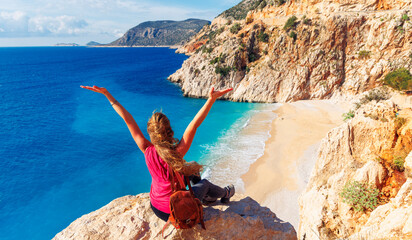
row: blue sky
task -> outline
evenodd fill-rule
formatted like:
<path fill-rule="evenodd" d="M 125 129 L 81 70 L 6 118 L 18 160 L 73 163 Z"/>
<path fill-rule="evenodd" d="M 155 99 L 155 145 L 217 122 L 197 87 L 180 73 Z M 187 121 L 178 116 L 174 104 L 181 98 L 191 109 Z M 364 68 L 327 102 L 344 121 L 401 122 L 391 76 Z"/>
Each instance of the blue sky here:
<path fill-rule="evenodd" d="M 85 44 L 90 41 L 96 41 L 102 43 L 108 43 L 123 35 L 130 28 L 144 21 L 161 20 L 183 20 L 189 18 L 197 18 L 211 20 L 223 11 L 237 4 L 240 0 L 157 0 L 153 1 L 139 0 L 0 0 L 0 46 L 42 46 L 53 45 L 59 42 Z"/>

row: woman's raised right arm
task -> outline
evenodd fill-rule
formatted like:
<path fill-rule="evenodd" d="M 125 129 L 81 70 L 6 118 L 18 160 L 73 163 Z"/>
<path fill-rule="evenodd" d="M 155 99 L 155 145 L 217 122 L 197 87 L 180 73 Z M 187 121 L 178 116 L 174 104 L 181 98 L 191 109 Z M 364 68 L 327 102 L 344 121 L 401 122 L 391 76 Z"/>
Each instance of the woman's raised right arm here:
<path fill-rule="evenodd" d="M 208 114 L 212 106 L 216 100 L 218 98 L 230 91 L 233 89 L 229 88 L 221 91 L 214 91 L 214 87 L 212 87 L 209 94 L 209 98 L 190 123 L 186 129 L 180 142 L 178 146 L 177 145 L 177 150 L 183 158 L 188 151 L 191 145 L 195 135 L 197 129 L 201 124 Z"/>
<path fill-rule="evenodd" d="M 114 109 L 122 118 L 125 122 L 133 138 L 141 151 L 144 153 L 147 147 L 151 145 L 150 141 L 146 139 L 135 121 L 131 114 L 104 88 L 102 88 L 95 86 L 92 87 L 88 86 L 80 86 L 85 89 L 86 89 L 103 94 L 109 101 Z"/>

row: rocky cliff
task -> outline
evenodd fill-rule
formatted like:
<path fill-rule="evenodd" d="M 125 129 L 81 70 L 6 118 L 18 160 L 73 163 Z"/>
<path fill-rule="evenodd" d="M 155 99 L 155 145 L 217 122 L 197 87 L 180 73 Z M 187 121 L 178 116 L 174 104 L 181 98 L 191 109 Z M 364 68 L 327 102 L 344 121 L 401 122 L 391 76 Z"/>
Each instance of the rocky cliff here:
<path fill-rule="evenodd" d="M 296 239 L 296 233 L 294 229 L 291 225 L 280 220 L 268 208 L 262 207 L 255 201 L 248 197 L 243 197 L 239 195 L 235 195 L 231 203 L 223 205 L 218 204 L 204 208 L 204 217 L 206 230 L 203 230 L 200 225 L 192 229 L 184 230 L 176 230 L 170 225 L 165 231 L 165 239 L 261 239 Z M 150 207 L 149 194 L 145 193 L 135 196 L 127 196 L 119 198 L 98 210 L 83 216 L 75 221 L 62 231 L 56 235 L 53 239 L 58 240 L 67 239 L 86 240 L 121 239 L 162 239 L 162 229 L 165 224 L 165 222 L 156 217 Z"/>
<path fill-rule="evenodd" d="M 338 96 L 352 96 L 381 85 L 386 74 L 398 68 L 412 69 L 412 2 L 408 0 L 322 0 L 258 1 L 246 0 L 215 18 L 210 26 L 206 26 L 189 42 L 177 51 L 191 55 L 183 64 L 182 68 L 169 77 L 170 81 L 178 83 L 181 87 L 184 95 L 192 97 L 205 97 L 211 85 L 221 88 L 232 86 L 235 90 L 225 98 L 236 101 L 273 102 L 285 102 L 306 99 L 323 99 Z M 240 9 L 251 10 L 246 12 Z"/>
<path fill-rule="evenodd" d="M 203 26 L 210 23 L 209 21 L 196 19 L 189 19 L 182 21 L 152 21 L 144 22 L 132 28 L 125 33 L 124 36 L 109 44 L 109 46 L 171 46 L 180 45 L 187 41 L 202 29 Z"/>
<path fill-rule="evenodd" d="M 369 102 L 365 101 L 362 106 L 358 105 L 353 118 L 341 126 L 330 131 L 326 138 L 322 140 L 316 164 L 306 189 L 300 198 L 300 221 L 298 233 L 298 239 L 412 239 L 412 112 L 411 105 L 399 111 L 398 106 L 391 100 L 377 102 L 373 100 Z M 358 186 L 354 185 L 355 180 Z"/>

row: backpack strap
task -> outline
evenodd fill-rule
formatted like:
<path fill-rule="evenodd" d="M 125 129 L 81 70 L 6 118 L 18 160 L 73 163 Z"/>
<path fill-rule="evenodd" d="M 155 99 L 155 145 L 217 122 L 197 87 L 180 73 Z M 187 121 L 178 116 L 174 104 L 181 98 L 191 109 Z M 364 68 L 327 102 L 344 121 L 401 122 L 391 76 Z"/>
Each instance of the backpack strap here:
<path fill-rule="evenodd" d="M 189 178 L 186 176 L 185 175 L 185 179 L 188 185 L 189 189 L 190 192 L 193 197 L 195 197 L 194 192 L 193 192 Z"/>
<path fill-rule="evenodd" d="M 168 220 L 164 226 L 162 230 L 162 235 L 163 239 L 165 239 L 164 232 L 166 228 L 170 223 L 170 220 Z"/>
<path fill-rule="evenodd" d="M 186 187 L 184 182 L 180 174 L 174 170 L 169 166 L 168 167 L 169 173 L 171 181 L 172 188 L 173 192 L 174 192 L 181 189 L 186 189 Z M 175 178 L 176 176 L 178 184 L 177 188 L 176 190 L 175 180 L 176 180 Z"/>
<path fill-rule="evenodd" d="M 200 223 L 203 229 L 206 230 L 205 224 L 203 219 L 203 215 L 201 219 L 200 217 Z"/>
<path fill-rule="evenodd" d="M 178 172 L 174 171 L 176 177 L 178 181 L 180 188 L 181 189 L 186 189 L 185 183 L 184 182 L 181 176 Z"/>

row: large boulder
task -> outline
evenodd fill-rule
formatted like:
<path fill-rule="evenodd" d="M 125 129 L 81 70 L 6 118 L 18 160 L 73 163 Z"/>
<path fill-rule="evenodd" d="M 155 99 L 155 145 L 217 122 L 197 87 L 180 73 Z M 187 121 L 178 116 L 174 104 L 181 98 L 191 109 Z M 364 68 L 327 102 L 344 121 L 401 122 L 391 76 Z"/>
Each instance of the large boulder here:
<path fill-rule="evenodd" d="M 194 228 L 186 230 L 176 230 L 173 226 L 169 225 L 165 230 L 165 239 L 296 239 L 296 233 L 292 225 L 277 218 L 275 214 L 265 207 L 261 207 L 258 203 L 249 197 L 235 195 L 229 204 L 217 204 L 204 208 L 205 231 L 199 225 Z M 162 239 L 162 232 L 165 222 L 159 219 L 153 212 L 150 207 L 149 193 L 143 193 L 135 196 L 125 196 L 114 200 L 107 205 L 98 210 L 83 216 L 72 223 L 65 229 L 53 238 L 55 240 L 70 239 L 83 240 L 93 240 L 114 239 L 118 240 L 127 239 Z"/>

